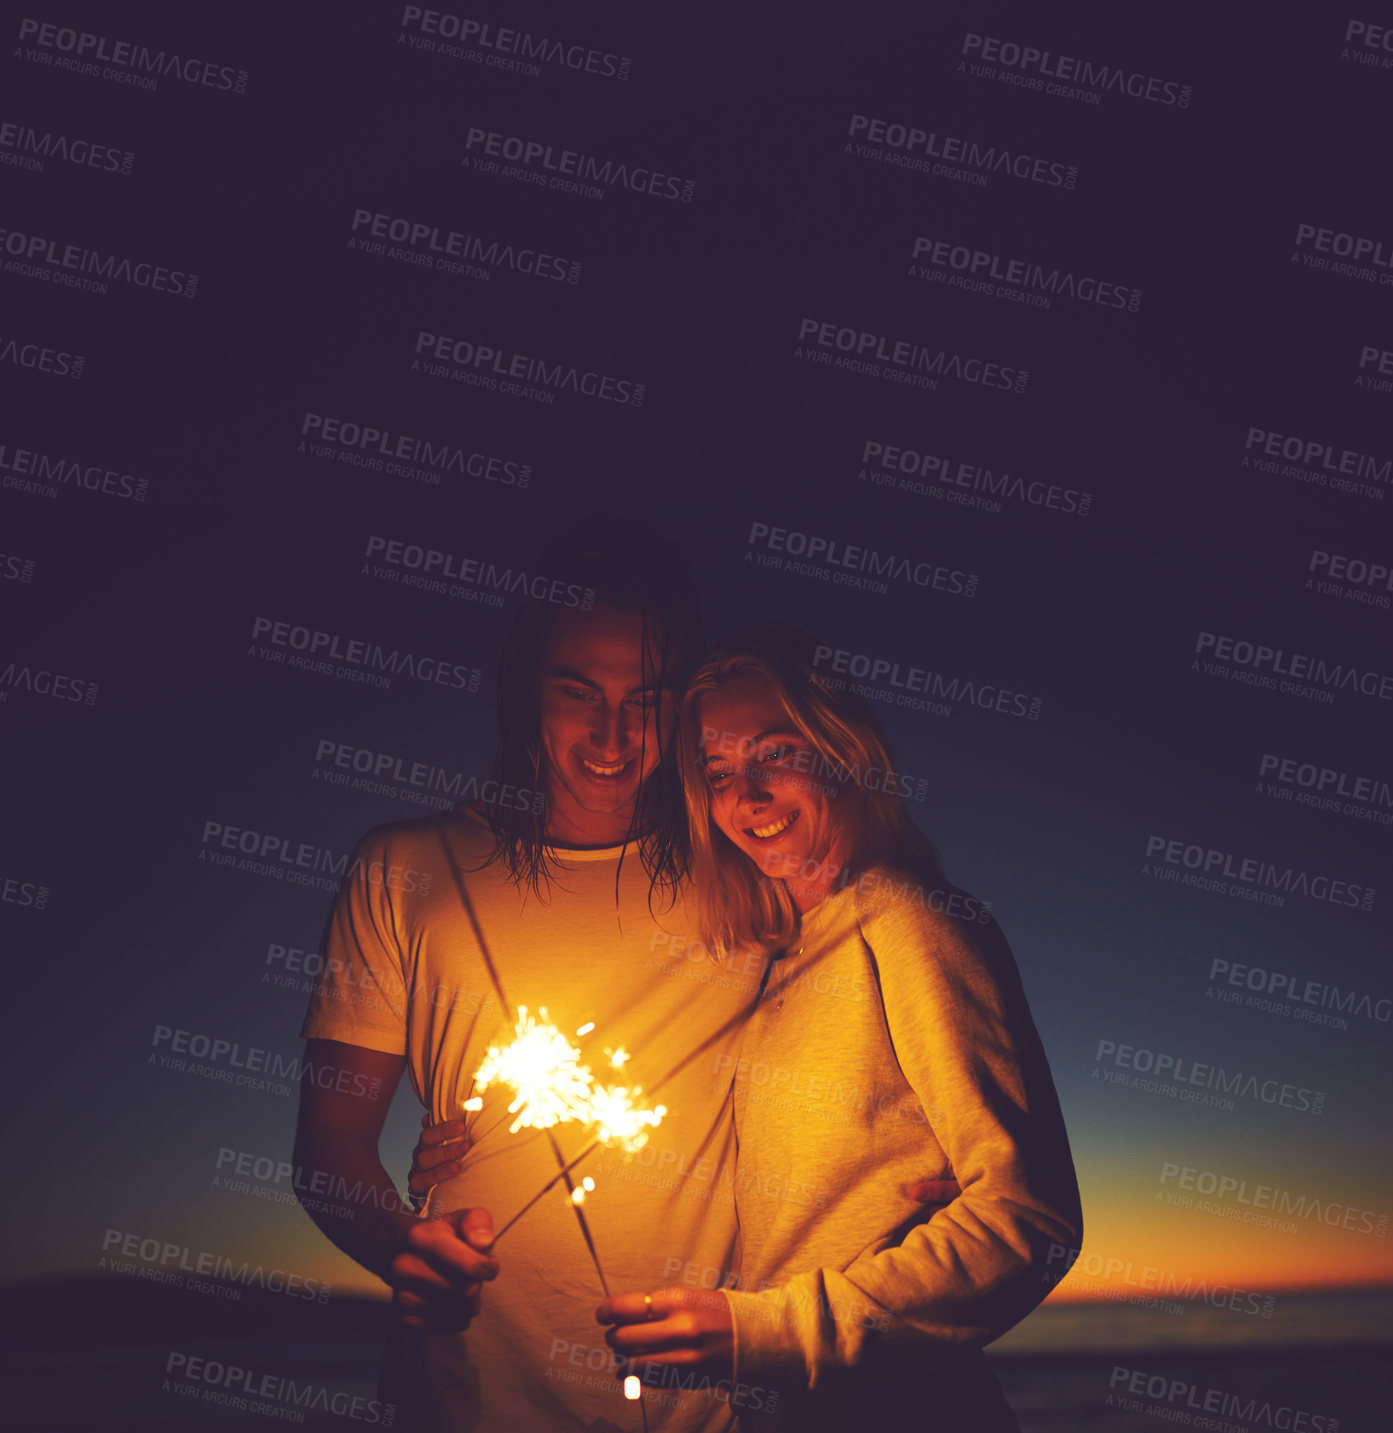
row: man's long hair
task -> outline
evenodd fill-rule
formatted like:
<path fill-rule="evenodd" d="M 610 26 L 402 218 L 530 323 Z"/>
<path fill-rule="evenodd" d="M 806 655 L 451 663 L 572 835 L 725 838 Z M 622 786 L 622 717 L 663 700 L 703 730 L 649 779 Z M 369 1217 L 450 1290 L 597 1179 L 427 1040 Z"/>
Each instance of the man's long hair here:
<path fill-rule="evenodd" d="M 635 842 L 653 892 L 663 890 L 670 898 L 688 871 L 690 850 L 674 741 L 663 742 L 665 715 L 679 699 L 688 676 L 705 647 L 699 601 L 690 562 L 682 546 L 638 519 L 598 515 L 576 523 L 554 535 L 536 559 L 535 571 L 556 591 L 588 608 L 608 608 L 640 617 L 644 682 L 655 700 L 653 738 L 659 742 L 659 762 L 640 787 L 625 843 Z M 528 597 L 515 618 L 504 641 L 497 678 L 498 745 L 490 774 L 498 783 L 542 794 L 547 787 L 541 732 L 541 660 L 553 625 L 568 606 Z M 542 897 L 549 887 L 545 803 L 534 799 L 523 811 L 492 804 L 486 813 L 495 841 L 495 859 L 503 861 L 514 881 Z"/>
<path fill-rule="evenodd" d="M 693 675 L 683 702 L 679 732 L 680 768 L 690 830 L 692 871 L 701 941 L 712 952 L 786 945 L 796 936 L 801 918 L 784 882 L 765 873 L 711 822 L 709 788 L 702 765 L 703 730 L 699 714 L 700 699 L 743 674 L 758 673 L 771 680 L 792 729 L 802 733 L 818 755 L 817 770 L 806 779 L 831 783 L 833 831 L 814 833 L 814 858 L 824 861 L 835 838 L 839 836 L 844 864 L 834 881 L 837 889 L 856 880 L 874 865 L 889 864 L 932 884 L 944 881 L 936 845 L 912 823 L 891 776 L 894 770 L 888 739 L 868 702 L 858 695 L 829 687 L 814 666 L 815 639 L 794 625 L 771 622 L 734 636 L 710 651 Z"/>

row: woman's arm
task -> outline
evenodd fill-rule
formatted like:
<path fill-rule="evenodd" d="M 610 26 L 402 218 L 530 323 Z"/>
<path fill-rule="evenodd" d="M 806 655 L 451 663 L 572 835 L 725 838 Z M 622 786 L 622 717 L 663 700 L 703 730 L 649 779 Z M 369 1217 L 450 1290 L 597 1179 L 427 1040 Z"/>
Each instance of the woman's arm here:
<path fill-rule="evenodd" d="M 1045 1271 L 1081 1243 L 1082 1217 L 1072 1159 L 1056 1092 L 1009 947 L 996 926 L 958 922 L 903 895 L 858 897 L 858 925 L 875 964 L 894 1055 L 924 1110 L 963 1192 L 926 1222 L 911 1228 L 899 1244 L 859 1259 L 844 1270 L 815 1269 L 761 1293 L 730 1292 L 737 1379 L 747 1383 L 808 1387 L 837 1382 L 841 1369 L 894 1378 L 940 1356 L 991 1342 L 1040 1303 L 1054 1281 Z"/>

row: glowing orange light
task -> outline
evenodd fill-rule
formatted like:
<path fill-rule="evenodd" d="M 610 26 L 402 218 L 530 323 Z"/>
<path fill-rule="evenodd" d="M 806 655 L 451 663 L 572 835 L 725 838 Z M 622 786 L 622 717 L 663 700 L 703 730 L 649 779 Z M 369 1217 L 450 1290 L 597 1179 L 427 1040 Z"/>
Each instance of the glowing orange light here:
<path fill-rule="evenodd" d="M 514 1133 L 521 1128 L 548 1128 L 564 1120 L 587 1120 L 592 1079 L 588 1068 L 580 1064 L 580 1052 L 548 1021 L 546 1007 L 539 1008 L 538 1018 L 531 1016 L 524 1005 L 519 1007 L 514 1041 L 505 1047 L 490 1047 L 474 1079 L 480 1091 L 499 1081 L 513 1087 L 516 1096 L 507 1112 L 517 1115 L 509 1130 Z"/>
<path fill-rule="evenodd" d="M 605 1144 L 618 1143 L 631 1154 L 647 1144 L 649 1129 L 658 1125 L 667 1112 L 665 1106 L 659 1105 L 652 1109 L 639 1108 L 633 1100 L 642 1093 L 642 1087 L 608 1087 L 596 1086 L 591 1095 L 591 1120 L 599 1126 L 598 1136 Z"/>
<path fill-rule="evenodd" d="M 647 1144 L 648 1130 L 658 1125 L 667 1112 L 664 1105 L 649 1109 L 636 1104 L 643 1087 L 597 1086 L 589 1067 L 580 1063 L 581 1054 L 548 1019 L 546 1007 L 540 1007 L 536 1018 L 520 1005 L 514 1040 L 509 1045 L 490 1047 L 475 1077 L 475 1085 L 481 1091 L 497 1081 L 509 1085 L 516 1094 L 507 1111 L 516 1116 L 509 1132 L 525 1128 L 549 1128 L 557 1123 L 574 1120 L 597 1127 L 597 1137 L 602 1143 L 619 1145 L 630 1154 Z M 622 1048 L 606 1052 L 617 1069 L 630 1058 Z M 482 1106 L 469 1100 L 465 1108 Z"/>

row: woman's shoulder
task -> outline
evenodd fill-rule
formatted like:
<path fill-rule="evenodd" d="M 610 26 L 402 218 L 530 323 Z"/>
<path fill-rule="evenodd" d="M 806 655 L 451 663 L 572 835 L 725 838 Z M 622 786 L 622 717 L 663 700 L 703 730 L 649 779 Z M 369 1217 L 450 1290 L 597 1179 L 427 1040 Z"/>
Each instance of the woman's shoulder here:
<path fill-rule="evenodd" d="M 858 919 L 862 921 L 905 923 L 915 927 L 943 930 L 958 928 L 983 929 L 994 926 L 990 905 L 948 881 L 940 871 L 885 862 L 869 868 L 856 877 L 854 900 Z"/>
<path fill-rule="evenodd" d="M 987 903 L 947 880 L 942 873 L 889 864 L 869 868 L 858 883 L 855 901 L 859 932 L 882 972 L 935 970 L 956 985 L 965 982 L 985 996 L 989 990 L 1017 985 L 1019 978 L 1011 950 Z"/>

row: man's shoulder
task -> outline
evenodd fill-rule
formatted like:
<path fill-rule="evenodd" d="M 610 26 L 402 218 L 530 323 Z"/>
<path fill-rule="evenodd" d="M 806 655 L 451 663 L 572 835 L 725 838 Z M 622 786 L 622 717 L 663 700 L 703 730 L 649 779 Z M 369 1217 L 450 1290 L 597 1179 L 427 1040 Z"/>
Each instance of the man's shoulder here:
<path fill-rule="evenodd" d="M 471 804 L 463 803 L 455 807 L 428 815 L 385 823 L 369 830 L 356 842 L 356 854 L 363 859 L 389 859 L 399 864 L 427 865 L 438 862 L 444 856 L 467 867 L 488 862 L 495 850 L 495 840 L 486 818 Z"/>

